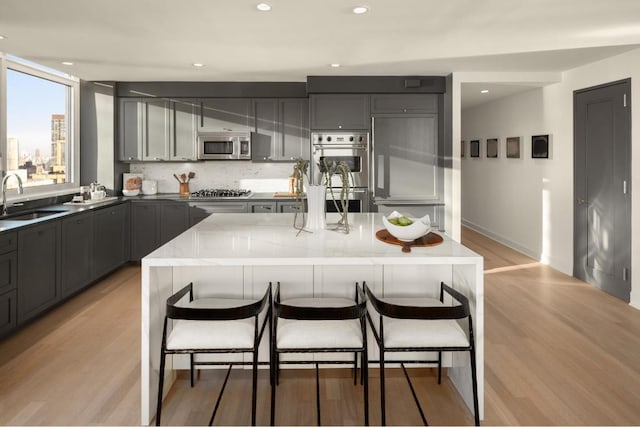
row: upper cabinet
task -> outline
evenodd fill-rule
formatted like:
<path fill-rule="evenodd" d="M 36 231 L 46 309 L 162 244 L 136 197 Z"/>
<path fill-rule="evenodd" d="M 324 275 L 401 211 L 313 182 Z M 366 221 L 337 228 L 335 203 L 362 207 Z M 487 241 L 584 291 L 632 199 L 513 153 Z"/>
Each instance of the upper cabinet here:
<path fill-rule="evenodd" d="M 120 160 L 127 161 L 138 161 L 142 160 L 143 135 L 143 131 L 145 124 L 143 117 L 143 103 L 142 99 L 126 98 L 120 100 L 119 107 L 119 154 Z"/>
<path fill-rule="evenodd" d="M 199 103 L 188 100 L 177 101 L 164 99 L 125 98 L 120 100 L 120 160 L 127 161 L 185 161 L 197 159 L 196 144 L 197 122 L 197 115 L 199 108 Z"/>
<path fill-rule="evenodd" d="M 384 113 L 438 113 L 438 95 L 434 94 L 377 94 L 371 96 L 371 114 Z"/>
<path fill-rule="evenodd" d="M 310 153 L 310 146 L 308 116 L 308 100 L 303 98 L 294 98 L 290 99 L 254 99 L 255 129 L 252 135 L 252 160 L 258 162 L 281 161 L 293 161 L 298 158 L 309 159 Z"/>
<path fill-rule="evenodd" d="M 211 99 L 202 99 L 199 111 L 199 119 L 198 130 L 206 132 L 211 131 L 250 131 L 253 127 L 253 122 L 251 112 L 251 100 L 243 98 L 211 98 Z"/>
<path fill-rule="evenodd" d="M 311 120 L 311 130 L 369 130 L 370 124 L 369 95 L 359 94 L 355 95 L 349 94 L 321 94 L 310 96 Z"/>

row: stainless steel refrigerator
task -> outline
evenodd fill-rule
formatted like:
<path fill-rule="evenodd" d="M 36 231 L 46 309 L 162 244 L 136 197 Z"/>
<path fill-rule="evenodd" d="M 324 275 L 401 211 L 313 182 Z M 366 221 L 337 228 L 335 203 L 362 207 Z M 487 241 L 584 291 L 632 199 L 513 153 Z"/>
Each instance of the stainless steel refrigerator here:
<path fill-rule="evenodd" d="M 435 228 L 444 228 L 444 198 L 443 143 L 439 131 L 438 114 L 378 114 L 372 116 L 371 172 L 372 181 L 370 186 L 372 203 L 371 210 L 386 213 L 396 210 L 407 215 L 417 217 L 428 213 Z"/>

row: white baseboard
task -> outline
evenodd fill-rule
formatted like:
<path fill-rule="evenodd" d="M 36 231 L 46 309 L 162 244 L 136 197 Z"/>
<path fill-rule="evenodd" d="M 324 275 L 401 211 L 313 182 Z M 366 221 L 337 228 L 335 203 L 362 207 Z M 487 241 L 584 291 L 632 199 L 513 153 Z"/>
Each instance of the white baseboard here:
<path fill-rule="evenodd" d="M 490 238 L 495 241 L 521 253 L 532 258 L 540 263 L 542 258 L 541 253 L 537 253 L 529 248 L 523 246 L 485 228 L 464 219 L 461 220 L 463 225 L 485 236 Z"/>

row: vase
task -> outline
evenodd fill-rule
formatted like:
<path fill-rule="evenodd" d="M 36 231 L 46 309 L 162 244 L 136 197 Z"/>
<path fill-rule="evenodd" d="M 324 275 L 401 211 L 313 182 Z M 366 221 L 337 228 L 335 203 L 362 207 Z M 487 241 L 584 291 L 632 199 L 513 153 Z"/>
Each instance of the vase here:
<path fill-rule="evenodd" d="M 322 185 L 308 185 L 306 194 L 308 214 L 307 214 L 304 229 L 310 231 L 315 231 L 325 229 L 326 225 L 325 216 L 326 192 L 326 186 Z"/>

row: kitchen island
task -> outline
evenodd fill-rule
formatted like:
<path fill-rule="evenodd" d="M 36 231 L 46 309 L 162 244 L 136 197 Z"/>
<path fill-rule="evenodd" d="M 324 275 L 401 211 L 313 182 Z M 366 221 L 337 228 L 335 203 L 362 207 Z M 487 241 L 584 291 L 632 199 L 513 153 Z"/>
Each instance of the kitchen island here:
<path fill-rule="evenodd" d="M 444 235 L 444 243 L 430 247 L 413 247 L 410 253 L 403 253 L 400 246 L 380 242 L 374 234 L 383 227 L 380 213 L 349 214 L 351 232 L 346 234 L 328 229 L 312 233 L 300 232 L 293 227 L 293 214 L 214 214 L 142 259 L 141 416 L 141 424 L 148 425 L 155 411 L 158 380 L 161 341 L 166 299 L 189 282 L 193 282 L 196 295 L 217 294 L 248 299 L 259 298 L 270 282 L 281 282 L 284 295 L 339 295 L 353 297 L 353 283 L 366 281 L 369 287 L 380 295 L 426 294 L 436 296 L 440 282 L 444 281 L 468 297 L 474 322 L 477 356 L 477 365 L 480 417 L 483 418 L 483 326 L 483 261 L 482 257 Z M 471 376 L 466 352 L 444 356 L 443 365 L 449 367 L 447 374 L 468 405 L 472 409 Z M 165 381 L 167 393 L 174 381 L 176 369 L 188 369 L 188 359 L 178 355 L 167 359 Z M 369 330 L 370 361 L 379 359 L 377 347 Z M 260 360 L 268 360 L 267 339 L 262 340 Z M 329 214 L 327 220 L 338 219 Z"/>

